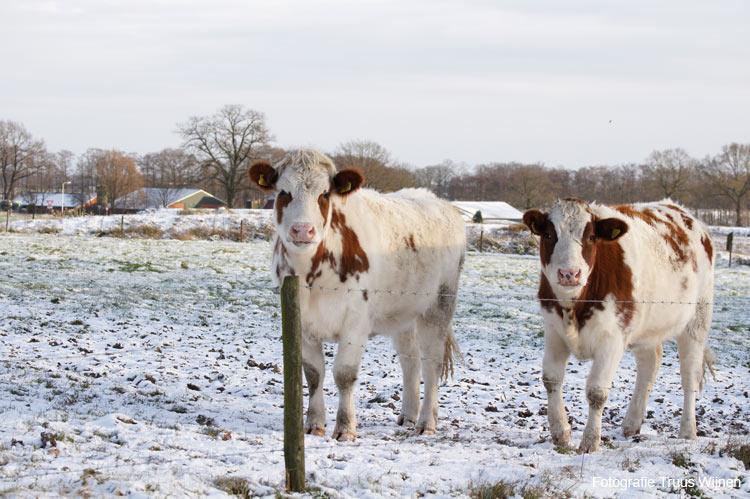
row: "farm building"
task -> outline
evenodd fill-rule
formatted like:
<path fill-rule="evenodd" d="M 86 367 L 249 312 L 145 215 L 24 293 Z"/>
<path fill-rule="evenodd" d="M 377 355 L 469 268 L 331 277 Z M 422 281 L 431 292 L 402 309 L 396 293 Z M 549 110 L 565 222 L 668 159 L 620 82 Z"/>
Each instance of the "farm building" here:
<path fill-rule="evenodd" d="M 484 222 L 509 221 L 519 221 L 523 218 L 523 213 L 505 202 L 497 201 L 452 201 L 452 204 L 460 211 L 466 222 L 471 222 L 478 211 L 481 212 L 482 218 Z"/>
<path fill-rule="evenodd" d="M 189 188 L 143 188 L 126 195 L 115 201 L 113 211 L 117 213 L 133 213 L 149 209 L 171 208 L 178 209 L 213 209 L 226 206 L 226 203 L 207 192 L 201 189 Z"/>
<path fill-rule="evenodd" d="M 65 210 L 74 209 L 91 204 L 94 200 L 86 196 L 84 200 L 80 195 L 76 194 L 56 192 L 39 192 L 37 193 L 26 193 L 15 197 L 13 201 L 14 205 L 19 207 L 20 210 L 30 211 L 34 210 L 38 212 L 46 210 L 61 210 L 64 206 Z"/>

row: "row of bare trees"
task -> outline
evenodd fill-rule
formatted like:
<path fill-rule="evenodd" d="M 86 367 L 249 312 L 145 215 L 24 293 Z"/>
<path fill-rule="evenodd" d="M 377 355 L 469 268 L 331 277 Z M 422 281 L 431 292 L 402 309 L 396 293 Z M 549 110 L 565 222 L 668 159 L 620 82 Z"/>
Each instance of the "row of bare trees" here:
<path fill-rule="evenodd" d="M 575 170 L 545 167 L 541 164 L 495 163 L 479 165 L 474 170 L 458 167 L 451 162 L 419 169 L 415 173 L 419 185 L 431 188 L 441 196 L 451 199 L 480 200 L 503 200 L 520 209 L 549 205 L 557 198 L 574 197 L 606 203 L 623 203 L 671 198 L 692 208 L 704 210 L 730 210 L 734 215 L 734 224 L 743 225 L 743 215 L 750 207 L 750 144 L 733 143 L 723 147 L 718 154 L 699 160 L 692 158 L 682 149 L 655 151 L 641 164 L 631 164 L 612 167 L 602 166 L 586 167 Z"/>
<path fill-rule="evenodd" d="M 341 144 L 330 154 L 339 167 L 356 167 L 363 170 L 370 187 L 383 191 L 391 191 L 406 187 L 425 187 L 448 199 L 506 201 L 520 209 L 548 205 L 556 198 L 573 196 L 605 203 L 618 203 L 658 199 L 668 197 L 697 209 L 732 210 L 735 224 L 741 225 L 750 200 L 750 144 L 728 144 L 716 154 L 702 159 L 691 158 L 682 148 L 654 151 L 643 163 L 614 166 L 594 166 L 577 169 L 551 168 L 541 164 L 489 163 L 472 166 L 447 160 L 436 165 L 417 168 L 399 163 L 385 147 L 370 140 L 352 140 Z M 43 141 L 32 136 L 21 123 L 0 120 L 0 178 L 3 200 L 27 192 L 59 191 L 63 182 L 71 182 L 70 191 L 85 200 L 96 195 L 100 204 L 112 204 L 124 195 L 144 186 L 163 188 L 165 206 L 172 190 L 197 186 L 224 198 L 229 206 L 237 206 L 263 198 L 264 194 L 251 188 L 245 173 L 254 159 L 278 159 L 285 151 L 270 144 L 274 141 L 263 113 L 237 105 L 228 105 L 209 116 L 194 116 L 176 126 L 183 146 L 140 155 L 116 150 L 90 149 L 77 157 L 69 151 L 48 152 Z"/>

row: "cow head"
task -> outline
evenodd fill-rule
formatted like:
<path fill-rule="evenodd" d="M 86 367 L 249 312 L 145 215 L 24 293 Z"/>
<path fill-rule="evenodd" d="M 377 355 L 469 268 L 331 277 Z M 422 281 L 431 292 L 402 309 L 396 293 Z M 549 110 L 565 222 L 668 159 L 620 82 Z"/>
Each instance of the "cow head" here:
<path fill-rule="evenodd" d="M 542 265 L 542 271 L 558 296 L 576 297 L 587 282 L 597 258 L 597 248 L 604 244 L 611 244 L 626 233 L 628 229 L 626 222 L 617 218 L 598 219 L 591 211 L 587 202 L 575 199 L 557 200 L 548 213 L 531 209 L 523 215 L 523 221 L 534 234 L 540 236 L 540 257 Z"/>
<path fill-rule="evenodd" d="M 363 184 L 364 176 L 356 170 L 344 170 L 337 172 L 333 161 L 327 156 L 317 151 L 304 149 L 289 153 L 274 166 L 264 161 L 255 162 L 248 172 L 253 183 L 262 189 L 276 194 L 275 205 L 277 229 L 278 235 L 288 250 L 297 252 L 312 251 L 323 238 L 330 225 L 331 217 L 331 201 L 336 197 L 344 197 L 353 193 Z"/>

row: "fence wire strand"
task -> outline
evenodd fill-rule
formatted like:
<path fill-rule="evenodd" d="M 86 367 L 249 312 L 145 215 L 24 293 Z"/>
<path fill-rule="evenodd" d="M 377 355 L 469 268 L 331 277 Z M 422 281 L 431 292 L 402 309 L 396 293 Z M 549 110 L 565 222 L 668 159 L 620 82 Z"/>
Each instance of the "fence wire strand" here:
<path fill-rule="evenodd" d="M 525 293 L 503 293 L 490 296 L 495 296 L 499 299 L 512 298 L 517 301 L 542 302 L 577 303 L 586 303 L 607 304 L 605 303 L 675 305 L 707 305 L 705 301 L 656 300 L 649 300 L 583 299 L 573 298 L 569 299 L 559 298 L 540 298 L 536 296 Z M 413 296 L 460 297 L 460 293 L 423 292 L 417 291 L 368 288 L 336 287 L 330 287 L 315 285 L 302 285 L 301 288 L 310 291 L 319 291 L 331 293 L 365 293 L 374 295 L 381 294 L 393 296 Z M 733 297 L 741 299 L 750 299 L 750 297 Z"/>

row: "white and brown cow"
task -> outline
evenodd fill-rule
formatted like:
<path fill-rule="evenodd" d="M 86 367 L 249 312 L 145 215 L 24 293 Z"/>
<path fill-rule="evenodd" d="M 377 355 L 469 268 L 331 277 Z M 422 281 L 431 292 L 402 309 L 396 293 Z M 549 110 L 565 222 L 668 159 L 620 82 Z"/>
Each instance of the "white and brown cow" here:
<path fill-rule="evenodd" d="M 339 392 L 339 404 L 333 438 L 350 441 L 357 435 L 353 396 L 362 355 L 369 337 L 375 334 L 391 335 L 403 372 L 403 398 L 398 424 L 416 424 L 417 432 L 429 434 L 435 432 L 438 404 L 437 395 L 439 379 L 451 370 L 455 346 L 452 331 L 452 319 L 465 244 L 464 222 L 455 209 L 424 189 L 407 189 L 385 195 L 362 187 L 363 176 L 356 170 L 337 171 L 331 158 L 314 150 L 302 150 L 287 154 L 277 165 L 257 161 L 248 173 L 257 186 L 276 193 L 276 236 L 272 265 L 273 277 L 278 283 L 287 275 L 299 275 L 305 286 L 300 290 L 303 340 L 303 365 L 310 395 L 305 431 L 323 436 L 326 419 L 322 386 L 325 366 L 322 342 L 337 342 L 338 348 L 333 367 L 333 376 Z M 420 367 L 425 386 L 423 403 L 420 410 Z"/>
<path fill-rule="evenodd" d="M 615 372 L 625 349 L 633 350 L 636 360 L 637 374 L 634 392 L 623 423 L 625 437 L 639 433 L 647 400 L 661 362 L 663 341 L 675 338 L 677 342 L 684 399 L 679 437 L 691 439 L 696 437 L 695 398 L 704 381 L 706 367 L 711 368 L 712 356 L 706 345 L 713 307 L 713 248 L 705 226 L 672 201 L 615 206 L 611 207 L 572 199 L 557 201 L 548 213 L 532 209 L 524 214 L 523 221 L 540 238 L 541 279 L 538 293 L 545 327 L 545 348 L 543 366 L 543 381 L 548 397 L 548 417 L 553 443 L 567 447 L 570 442 L 570 428 L 562 397 L 562 383 L 569 354 L 593 361 L 586 386 L 589 414 L 578 452 L 597 451 L 600 442 L 601 416 Z M 683 302 L 688 304 L 647 303 L 661 301 Z"/>

